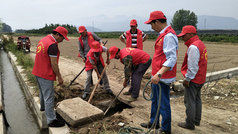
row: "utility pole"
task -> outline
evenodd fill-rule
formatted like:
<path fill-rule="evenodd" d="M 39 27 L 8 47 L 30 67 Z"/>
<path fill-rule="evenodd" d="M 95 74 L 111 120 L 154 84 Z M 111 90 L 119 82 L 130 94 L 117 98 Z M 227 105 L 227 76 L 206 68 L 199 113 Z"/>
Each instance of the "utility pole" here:
<path fill-rule="evenodd" d="M 94 32 L 94 19 L 92 22 L 92 32 Z"/>

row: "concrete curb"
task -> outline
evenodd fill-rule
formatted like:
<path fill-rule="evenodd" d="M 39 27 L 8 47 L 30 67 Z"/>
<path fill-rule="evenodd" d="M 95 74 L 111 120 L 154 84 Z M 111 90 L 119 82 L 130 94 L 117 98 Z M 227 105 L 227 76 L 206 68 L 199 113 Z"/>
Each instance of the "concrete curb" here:
<path fill-rule="evenodd" d="M 9 51 L 8 56 L 10 61 L 12 65 L 17 77 L 26 97 L 27 102 L 28 102 L 29 106 L 32 110 L 32 111 L 35 116 L 37 120 L 37 122 L 41 129 L 43 129 L 48 128 L 48 126 L 46 120 L 45 113 L 40 111 L 40 101 L 39 97 L 34 97 L 34 93 L 35 91 L 33 90 L 35 87 L 29 85 L 27 81 L 25 74 L 23 73 L 24 69 L 20 66 L 16 64 L 17 62 L 16 63 L 17 58 L 10 52 Z M 69 129 L 67 125 L 65 127 L 57 128 L 49 128 L 49 131 L 50 134 L 65 134 L 69 133 Z"/>
<path fill-rule="evenodd" d="M 3 115 L 3 108 L 4 110 L 3 105 L 3 98 L 2 89 L 3 91 L 2 86 L 2 81 L 0 76 L 0 134 L 6 134 L 6 128 Z"/>
<path fill-rule="evenodd" d="M 228 79 L 234 76 L 237 76 L 238 74 L 238 67 L 234 68 L 232 68 L 228 69 L 215 72 L 207 73 L 206 76 L 206 82 L 204 83 L 208 83 L 214 81 L 215 81 L 226 78 Z M 183 91 L 184 89 L 184 88 L 181 82 L 183 81 L 178 82 L 180 81 L 176 82 L 175 82 L 173 86 L 174 86 L 174 90 L 177 91 Z"/>

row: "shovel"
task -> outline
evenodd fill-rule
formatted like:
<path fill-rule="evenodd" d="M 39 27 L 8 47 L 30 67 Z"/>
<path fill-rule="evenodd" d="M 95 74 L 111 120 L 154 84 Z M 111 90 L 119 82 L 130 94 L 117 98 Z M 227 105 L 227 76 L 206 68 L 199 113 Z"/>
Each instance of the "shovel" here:
<path fill-rule="evenodd" d="M 108 40 L 104 41 L 106 42 L 101 42 L 103 43 L 103 47 L 104 46 L 107 44 Z"/>
<path fill-rule="evenodd" d="M 85 69 L 85 66 L 80 72 L 77 76 L 76 74 L 76 76 L 70 83 L 67 87 L 68 89 L 72 84 L 78 77 Z"/>
<path fill-rule="evenodd" d="M 106 115 L 108 111 L 111 107 L 114 102 L 125 88 L 126 87 L 123 87 L 115 98 L 110 104 L 109 106 L 104 113 L 104 117 Z"/>
<path fill-rule="evenodd" d="M 88 103 L 91 103 L 91 101 L 95 93 L 96 89 L 98 86 L 98 85 L 100 82 L 103 76 L 107 66 L 107 64 L 106 64 L 101 74 L 99 79 L 92 92 L 88 101 Z"/>

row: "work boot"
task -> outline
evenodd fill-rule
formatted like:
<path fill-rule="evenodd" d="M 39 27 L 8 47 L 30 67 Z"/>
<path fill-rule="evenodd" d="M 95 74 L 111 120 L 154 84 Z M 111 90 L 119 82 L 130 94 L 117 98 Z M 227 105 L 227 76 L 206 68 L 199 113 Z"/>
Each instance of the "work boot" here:
<path fill-rule="evenodd" d="M 185 123 L 187 122 L 182 122 L 178 123 L 178 126 L 186 129 L 193 130 L 196 128 L 194 126 L 190 126 L 187 124 Z"/>
<path fill-rule="evenodd" d="M 142 126 L 140 127 L 148 128 L 148 129 L 152 127 L 152 123 L 148 122 L 149 123 L 143 123 L 139 124 Z M 157 124 L 155 128 L 158 129 L 160 128 L 159 124 Z"/>
<path fill-rule="evenodd" d="M 128 91 L 126 92 L 124 92 L 123 95 L 130 95 L 132 94 Z"/>
<path fill-rule="evenodd" d="M 107 89 L 106 91 L 108 94 L 113 95 L 113 93 L 111 89 Z"/>
<path fill-rule="evenodd" d="M 54 121 L 49 124 L 48 123 L 48 127 L 63 127 L 65 124 L 65 122 L 61 121 L 57 119 L 56 120 L 52 120 Z"/>
<path fill-rule="evenodd" d="M 84 92 L 82 96 L 83 101 L 84 100 L 88 97 L 88 93 L 86 92 Z"/>

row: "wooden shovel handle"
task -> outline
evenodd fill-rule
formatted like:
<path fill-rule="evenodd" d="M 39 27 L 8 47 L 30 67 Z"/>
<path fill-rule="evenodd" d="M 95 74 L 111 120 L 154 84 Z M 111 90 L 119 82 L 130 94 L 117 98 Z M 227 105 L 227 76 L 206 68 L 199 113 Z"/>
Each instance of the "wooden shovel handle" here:
<path fill-rule="evenodd" d="M 101 74 L 99 79 L 92 92 L 88 101 L 88 103 L 91 103 L 91 101 L 94 95 L 99 83 L 100 83 L 101 80 L 103 75 L 104 75 L 105 69 L 106 71 L 107 64 L 106 64 Z"/>

